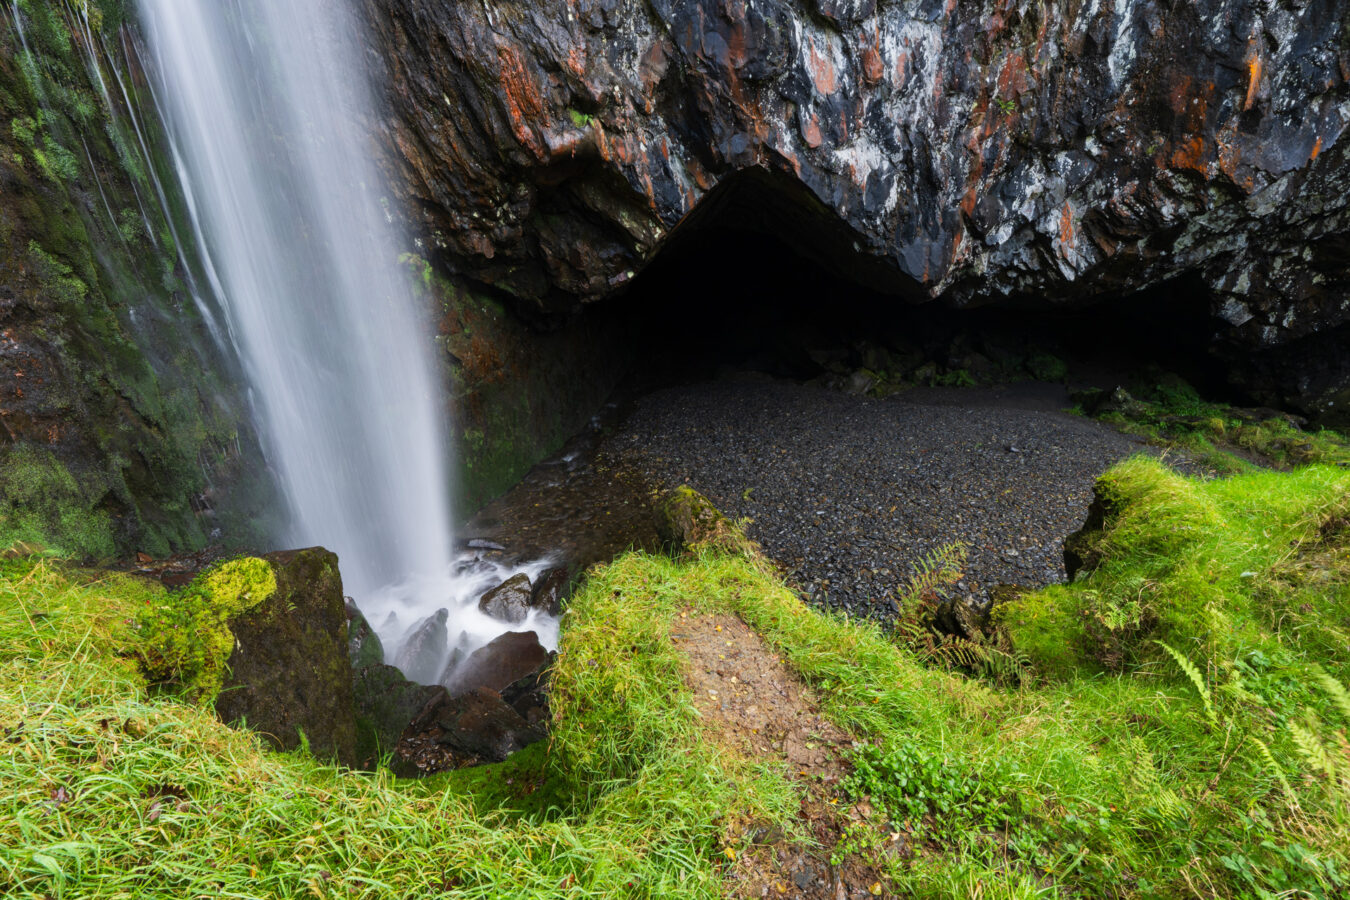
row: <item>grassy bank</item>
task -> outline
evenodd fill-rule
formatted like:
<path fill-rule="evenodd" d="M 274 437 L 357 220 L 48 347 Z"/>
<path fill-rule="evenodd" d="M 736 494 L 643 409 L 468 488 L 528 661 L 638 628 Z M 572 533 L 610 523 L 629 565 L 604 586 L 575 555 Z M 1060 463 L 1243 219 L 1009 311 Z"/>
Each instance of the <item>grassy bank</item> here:
<path fill-rule="evenodd" d="M 679 561 L 633 553 L 596 572 L 572 602 L 554 678 L 555 727 L 551 739 L 504 764 L 410 783 L 335 770 L 300 754 L 274 754 L 194 706 L 148 693 L 126 652 L 135 638 L 125 626 L 146 602 L 145 588 L 126 578 L 67 571 L 48 561 L 8 561 L 0 571 L 0 774 L 0 891 L 7 896 L 717 897 L 743 823 L 752 819 L 798 830 L 798 787 L 773 759 L 742 756 L 705 738 L 671 633 L 682 610 L 738 614 L 815 689 L 827 715 L 862 742 L 839 805 L 858 804 L 855 824 L 834 855 L 860 854 L 880 867 L 888 894 L 941 897 L 1333 897 L 1346 890 L 1350 836 L 1350 699 L 1343 688 L 1350 673 L 1350 473 L 1329 466 L 1198 483 L 1137 459 L 1112 471 L 1104 485 L 1112 501 L 1092 576 L 1012 602 L 999 614 L 1017 671 L 998 678 L 929 666 L 877 628 L 810 612 L 758 561 L 710 553 Z"/>

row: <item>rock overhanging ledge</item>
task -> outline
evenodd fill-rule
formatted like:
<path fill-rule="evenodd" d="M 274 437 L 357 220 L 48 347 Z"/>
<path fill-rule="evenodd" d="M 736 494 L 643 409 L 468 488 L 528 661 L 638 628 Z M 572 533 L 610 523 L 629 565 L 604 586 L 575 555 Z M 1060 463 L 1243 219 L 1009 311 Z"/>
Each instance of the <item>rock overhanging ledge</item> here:
<path fill-rule="evenodd" d="M 1000 303 L 1058 305 L 1134 292 L 1189 275 L 1203 283 L 1226 344 L 1243 352 L 1264 350 L 1347 325 L 1350 184 L 1345 132 L 1350 116 L 1350 6 L 1315 0 L 908 0 L 690 0 L 445 3 L 438 0 L 366 0 L 393 110 L 384 126 L 391 164 L 431 257 L 448 271 L 512 296 L 528 312 L 556 312 L 618 292 L 697 209 L 712 206 L 748 225 L 815 219 L 816 250 L 874 287 L 960 306 Z M 1349 389 L 1328 372 L 1311 393 Z"/>

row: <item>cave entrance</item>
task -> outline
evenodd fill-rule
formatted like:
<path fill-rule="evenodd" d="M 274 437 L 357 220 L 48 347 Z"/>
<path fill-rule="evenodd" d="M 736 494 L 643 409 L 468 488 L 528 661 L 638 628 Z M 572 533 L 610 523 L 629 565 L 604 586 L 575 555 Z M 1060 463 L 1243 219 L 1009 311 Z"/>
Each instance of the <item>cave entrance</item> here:
<path fill-rule="evenodd" d="M 1101 387 L 1147 383 L 1170 374 L 1182 377 L 1210 400 L 1242 402 L 1227 383 L 1225 362 L 1213 352 L 1219 321 L 1211 316 L 1205 287 L 1183 280 L 1129 296 L 1098 297 L 1069 306 L 1049 307 L 1033 298 L 1011 298 L 1007 305 L 958 310 L 925 299 L 917 289 L 896 288 L 896 276 L 856 250 L 852 233 L 815 199 L 793 196 L 766 174 L 741 177 L 684 221 L 658 256 L 616 301 L 634 315 L 635 359 L 631 389 L 637 392 L 740 372 L 757 372 L 781 378 L 859 387 L 870 378 L 896 385 L 968 385 L 1041 380 Z"/>

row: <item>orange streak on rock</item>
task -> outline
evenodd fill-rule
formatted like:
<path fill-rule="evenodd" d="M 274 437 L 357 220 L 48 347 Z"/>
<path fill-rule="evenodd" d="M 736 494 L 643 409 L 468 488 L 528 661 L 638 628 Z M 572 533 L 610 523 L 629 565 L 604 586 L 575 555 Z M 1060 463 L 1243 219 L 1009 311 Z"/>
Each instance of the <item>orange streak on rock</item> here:
<path fill-rule="evenodd" d="M 817 50 L 813 37 L 809 42 L 810 65 L 814 85 L 818 93 L 824 96 L 832 95 L 837 89 L 837 78 L 833 63 L 827 54 L 822 54 Z"/>
<path fill-rule="evenodd" d="M 823 143 L 823 138 L 815 111 L 813 111 L 806 123 L 804 131 L 804 137 L 808 146 L 814 149 L 818 147 Z"/>
<path fill-rule="evenodd" d="M 1205 149 L 1205 142 L 1201 135 L 1196 134 L 1189 139 L 1175 147 L 1169 161 L 1172 168 L 1189 168 L 1205 174 L 1206 170 L 1201 163 Z"/>
<path fill-rule="evenodd" d="M 868 84 L 878 84 L 884 76 L 884 67 L 878 49 L 872 46 L 864 49 L 862 56 L 863 75 Z"/>
<path fill-rule="evenodd" d="M 897 90 L 902 89 L 907 81 L 908 75 L 908 63 L 910 56 L 910 52 L 906 50 L 899 53 L 896 61 L 895 72 L 895 86 Z"/>
<path fill-rule="evenodd" d="M 1076 236 L 1076 231 L 1073 218 L 1073 212 L 1071 204 L 1066 201 L 1062 210 L 1059 229 L 1060 254 L 1064 255 L 1064 250 L 1073 246 Z"/>
<path fill-rule="evenodd" d="M 1249 75 L 1249 84 L 1243 108 L 1245 110 L 1250 110 L 1255 101 L 1263 71 L 1263 62 L 1258 52 L 1253 51 L 1248 61 Z"/>
<path fill-rule="evenodd" d="M 546 116 L 543 103 L 534 85 L 528 76 L 519 56 L 509 46 L 503 46 L 498 49 L 499 78 L 511 120 L 514 134 L 521 143 L 543 159 L 543 150 L 531 126 L 532 122 L 542 123 Z"/>
<path fill-rule="evenodd" d="M 1316 160 L 1320 153 L 1323 141 L 1321 136 L 1318 136 L 1311 151 L 1309 159 L 1310 162 Z"/>

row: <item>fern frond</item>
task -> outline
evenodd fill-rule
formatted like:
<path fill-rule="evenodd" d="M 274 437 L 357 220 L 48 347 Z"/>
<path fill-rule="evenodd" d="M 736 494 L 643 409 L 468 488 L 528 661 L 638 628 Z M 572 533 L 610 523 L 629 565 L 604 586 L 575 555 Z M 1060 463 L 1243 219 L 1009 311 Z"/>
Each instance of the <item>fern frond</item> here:
<path fill-rule="evenodd" d="M 1297 809 L 1301 808 L 1296 795 L 1282 768 L 1277 762 L 1266 743 L 1253 735 L 1252 740 L 1258 749 L 1268 772 L 1278 781 L 1292 808 Z"/>
<path fill-rule="evenodd" d="M 1154 641 L 1170 655 L 1195 687 L 1203 703 L 1207 718 L 1212 726 L 1218 727 L 1218 719 L 1211 693 L 1204 677 L 1195 665 L 1178 651 L 1162 641 Z"/>
<path fill-rule="evenodd" d="M 1288 726 L 1294 744 L 1311 768 L 1334 782 L 1336 780 L 1337 768 L 1336 762 L 1321 739 L 1313 729 L 1291 721 Z"/>
<path fill-rule="evenodd" d="M 963 575 L 969 547 L 963 542 L 955 541 L 941 546 L 920 558 L 913 566 L 913 572 L 905 584 L 898 589 L 902 606 L 914 606 L 956 583 Z"/>
<path fill-rule="evenodd" d="M 1321 669 L 1316 669 L 1313 673 L 1314 680 L 1323 688 L 1330 697 L 1334 705 L 1346 722 L 1350 724 L 1350 691 L 1336 679 Z"/>

